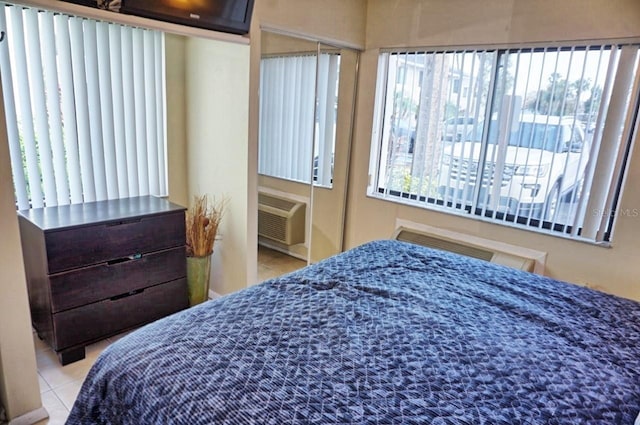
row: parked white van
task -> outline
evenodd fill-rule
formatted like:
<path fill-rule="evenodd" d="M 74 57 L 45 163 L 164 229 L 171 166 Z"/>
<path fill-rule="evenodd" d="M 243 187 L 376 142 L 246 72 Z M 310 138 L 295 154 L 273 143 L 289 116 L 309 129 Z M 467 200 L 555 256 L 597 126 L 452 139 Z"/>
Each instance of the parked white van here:
<path fill-rule="evenodd" d="M 475 121 L 473 117 L 458 116 L 460 117 L 456 117 L 450 118 L 443 122 L 442 135 L 442 141 L 453 141 L 458 142 L 462 140 L 463 135 L 468 133 L 471 129 Z"/>
<path fill-rule="evenodd" d="M 590 148 L 581 123 L 573 118 L 563 118 L 558 116 L 538 115 L 526 113 L 521 116 L 517 125 L 512 125 L 508 138 L 499 140 L 499 123 L 493 120 L 490 125 L 486 150 L 481 150 L 482 126 L 480 122 L 462 141 L 445 146 L 438 182 L 438 194 L 446 202 L 479 207 L 512 214 L 549 220 L 553 218 L 562 197 L 571 198 L 571 194 L 579 192 L 589 157 Z M 479 168 L 481 154 L 486 160 L 481 174 Z"/>

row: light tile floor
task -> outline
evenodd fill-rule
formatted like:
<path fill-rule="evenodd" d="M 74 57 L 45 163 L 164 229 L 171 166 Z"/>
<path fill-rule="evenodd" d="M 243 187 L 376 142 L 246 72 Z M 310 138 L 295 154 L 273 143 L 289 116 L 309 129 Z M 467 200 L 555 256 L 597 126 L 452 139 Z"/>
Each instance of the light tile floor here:
<path fill-rule="evenodd" d="M 55 354 L 48 345 L 42 341 L 34 334 L 38 372 L 38 377 L 43 405 L 49 414 L 49 419 L 37 423 L 37 425 L 63 425 L 66 420 L 84 380 L 90 369 L 100 353 L 113 342 L 129 332 L 100 341 L 87 347 L 85 359 L 65 366 L 61 366 Z M 259 280 L 262 281 L 285 274 L 306 266 L 306 262 L 271 249 L 259 246 L 258 251 L 258 270 Z"/>
<path fill-rule="evenodd" d="M 258 245 L 258 279 L 260 282 L 275 277 L 297 270 L 306 266 L 307 262 L 283 253 Z"/>
<path fill-rule="evenodd" d="M 87 347 L 85 359 L 62 367 L 56 355 L 47 344 L 39 339 L 34 333 L 33 337 L 36 351 L 36 358 L 42 403 L 49 415 L 49 419 L 38 422 L 37 425 L 63 425 L 66 420 L 84 380 L 90 369 L 100 353 L 113 342 L 130 332 L 125 333 L 100 341 Z"/>

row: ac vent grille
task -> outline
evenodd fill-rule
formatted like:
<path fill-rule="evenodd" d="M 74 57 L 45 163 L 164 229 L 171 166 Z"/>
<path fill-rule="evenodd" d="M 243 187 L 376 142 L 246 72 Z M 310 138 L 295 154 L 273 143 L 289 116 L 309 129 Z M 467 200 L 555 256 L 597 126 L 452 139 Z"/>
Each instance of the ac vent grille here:
<path fill-rule="evenodd" d="M 258 197 L 258 201 L 259 205 L 269 206 L 281 210 L 286 211 L 290 211 L 296 206 L 296 202 L 281 198 L 280 198 L 262 193 L 259 193 Z"/>
<path fill-rule="evenodd" d="M 286 233 L 286 217 L 279 216 L 262 211 L 258 211 L 260 233 L 261 235 L 277 241 L 286 241 L 287 238 Z"/>
<path fill-rule="evenodd" d="M 289 246 L 305 242 L 305 216 L 306 204 L 304 203 L 262 192 L 258 193 L 258 235 Z"/>
<path fill-rule="evenodd" d="M 431 248 L 452 252 L 462 255 L 487 261 L 491 261 L 494 254 L 494 252 L 456 242 L 438 238 L 405 230 L 401 230 L 396 237 L 397 240 L 416 244 Z"/>
<path fill-rule="evenodd" d="M 398 220 L 396 229 L 393 235 L 394 239 L 454 253 L 522 270 L 543 274 L 547 253 L 523 247 L 439 228 L 420 223 L 416 223 L 404 220 Z"/>

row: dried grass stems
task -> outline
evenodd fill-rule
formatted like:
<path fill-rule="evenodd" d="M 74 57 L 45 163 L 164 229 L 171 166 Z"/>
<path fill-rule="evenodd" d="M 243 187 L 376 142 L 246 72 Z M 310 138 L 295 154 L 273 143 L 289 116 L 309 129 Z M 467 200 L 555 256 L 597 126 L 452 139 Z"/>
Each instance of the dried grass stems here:
<path fill-rule="evenodd" d="M 224 214 L 228 201 L 225 197 L 217 200 L 214 198 L 210 201 L 206 194 L 202 196 L 194 196 L 193 204 L 186 213 L 186 233 L 187 255 L 195 257 L 204 257 L 212 254 L 215 241 L 218 233 L 218 229 Z"/>

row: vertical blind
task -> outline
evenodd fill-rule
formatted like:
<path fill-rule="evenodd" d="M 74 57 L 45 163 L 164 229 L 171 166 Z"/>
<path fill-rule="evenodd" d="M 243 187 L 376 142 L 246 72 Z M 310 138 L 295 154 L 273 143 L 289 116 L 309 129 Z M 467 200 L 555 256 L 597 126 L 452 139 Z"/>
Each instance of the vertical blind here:
<path fill-rule="evenodd" d="M 314 150 L 314 180 L 315 184 L 327 187 L 332 186 L 333 168 L 333 157 L 335 148 L 339 75 L 340 56 L 336 54 L 321 54 L 318 59 L 317 106 L 316 140 Z"/>
<path fill-rule="evenodd" d="M 477 217 L 499 223 L 596 242 L 610 242 L 624 175 L 625 165 L 637 117 L 640 81 L 640 54 L 638 45 L 604 45 L 421 52 L 385 52 L 380 55 L 372 152 L 372 174 L 377 177 L 369 193 L 379 197 Z"/>
<path fill-rule="evenodd" d="M 330 187 L 332 179 L 332 159 L 335 142 L 336 111 L 340 55 L 323 53 L 318 56 L 314 55 L 295 55 L 279 57 L 266 57 L 261 60 L 259 154 L 259 174 L 307 183 L 311 182 L 313 169 L 313 178 L 316 184 Z"/>
<path fill-rule="evenodd" d="M 265 58 L 261 59 L 259 149 L 259 174 L 302 182 L 310 183 L 313 148 L 314 130 L 316 55 Z"/>
<path fill-rule="evenodd" d="M 0 3 L 0 28 L 6 28 L 6 40 L 0 44 L 0 69 L 17 206 L 22 209 L 106 200 L 152 194 L 160 196 L 167 194 L 164 79 L 163 33 L 12 5 Z"/>

